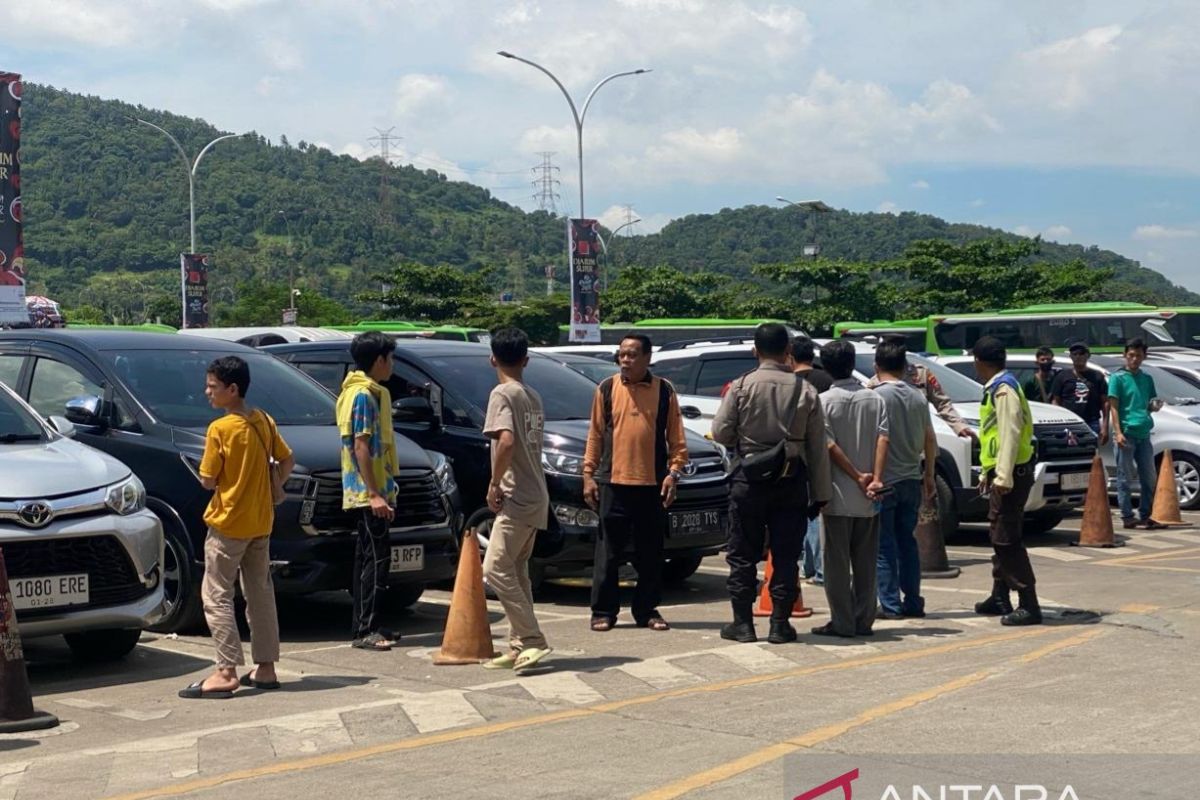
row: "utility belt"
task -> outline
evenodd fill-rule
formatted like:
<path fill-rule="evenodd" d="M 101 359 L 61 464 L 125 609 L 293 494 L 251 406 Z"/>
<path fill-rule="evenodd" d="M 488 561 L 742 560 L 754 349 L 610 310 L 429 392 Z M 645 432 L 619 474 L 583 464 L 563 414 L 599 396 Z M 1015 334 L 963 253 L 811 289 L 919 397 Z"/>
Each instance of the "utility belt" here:
<path fill-rule="evenodd" d="M 1029 461 L 1016 465 L 1013 470 L 1014 478 L 1027 476 L 1033 474 L 1036 462 L 1032 457 Z M 984 470 L 984 477 L 989 480 L 994 477 L 995 467 Z"/>

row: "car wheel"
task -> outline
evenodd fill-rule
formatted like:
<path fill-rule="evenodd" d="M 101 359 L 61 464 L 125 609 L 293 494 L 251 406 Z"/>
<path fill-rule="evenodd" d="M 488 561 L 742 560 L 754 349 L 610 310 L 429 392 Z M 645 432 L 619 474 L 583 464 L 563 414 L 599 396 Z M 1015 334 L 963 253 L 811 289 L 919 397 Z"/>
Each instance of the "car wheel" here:
<path fill-rule="evenodd" d="M 1066 517 L 1066 512 L 1060 511 L 1042 511 L 1028 515 L 1023 522 L 1023 535 L 1038 535 L 1048 533 L 1056 528 Z"/>
<path fill-rule="evenodd" d="M 672 558 L 665 561 L 662 570 L 662 579 L 665 584 L 681 584 L 694 574 L 702 563 L 702 556 L 682 557 Z"/>
<path fill-rule="evenodd" d="M 164 600 L 163 616 L 148 628 L 156 632 L 178 632 L 192 629 L 199 625 L 203 617 L 199 583 L 200 579 L 199 570 L 195 569 L 192 558 L 177 529 L 164 520 L 164 553 L 163 576 Z"/>
<path fill-rule="evenodd" d="M 418 602 L 426 588 L 424 584 L 417 583 L 415 584 L 401 584 L 388 587 L 385 597 L 386 602 L 390 607 L 401 609 L 410 607 Z"/>
<path fill-rule="evenodd" d="M 1172 455 L 1179 497 L 1179 504 L 1181 509 L 1190 510 L 1200 508 L 1200 459 L 1189 453 L 1173 451 Z"/>
<path fill-rule="evenodd" d="M 959 517 L 958 510 L 955 504 L 955 494 L 948 481 L 939 473 L 935 475 L 935 482 L 937 506 L 943 542 L 953 536 L 959 528 Z"/>
<path fill-rule="evenodd" d="M 75 658 L 81 661 L 93 663 L 107 662 L 121 659 L 130 653 L 138 643 L 141 633 L 139 629 L 117 629 L 115 630 L 99 630 L 65 634 L 64 638 Z"/>
<path fill-rule="evenodd" d="M 481 559 L 485 558 L 491 535 L 492 525 L 496 515 L 487 507 L 476 510 L 468 519 L 465 528 L 474 531 L 479 543 Z M 543 563 L 531 558 L 528 567 L 529 576 L 532 589 L 536 591 L 541 585 L 545 578 L 545 568 Z M 488 595 L 493 596 L 492 590 L 488 587 Z"/>

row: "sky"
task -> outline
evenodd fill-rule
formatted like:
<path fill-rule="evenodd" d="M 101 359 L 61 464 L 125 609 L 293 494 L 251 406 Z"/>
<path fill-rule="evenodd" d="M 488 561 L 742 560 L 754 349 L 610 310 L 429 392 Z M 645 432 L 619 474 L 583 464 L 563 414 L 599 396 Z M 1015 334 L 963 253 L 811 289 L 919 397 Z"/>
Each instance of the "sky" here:
<path fill-rule="evenodd" d="M 553 151 L 560 213 L 579 214 L 575 126 L 566 99 L 546 74 L 496 53 L 504 49 L 553 71 L 580 106 L 592 87 L 611 73 L 644 68 L 652 72 L 614 79 L 597 92 L 584 120 L 585 212 L 614 227 L 625 221 L 627 206 L 641 221 L 631 231 L 653 233 L 675 218 L 752 204 L 779 205 L 775 198 L 816 199 L 856 212 L 916 212 L 1118 251 L 1200 292 L 1200 3 L 1057 0 L 758 2 L 747 0 L 516 0 L 0 0 L 0 71 L 22 72 L 26 80 L 205 119 L 225 130 L 313 143 L 361 158 L 374 155 L 376 130 L 392 129 L 395 159 L 489 188 L 497 198 L 533 210 L 539 152 Z"/>

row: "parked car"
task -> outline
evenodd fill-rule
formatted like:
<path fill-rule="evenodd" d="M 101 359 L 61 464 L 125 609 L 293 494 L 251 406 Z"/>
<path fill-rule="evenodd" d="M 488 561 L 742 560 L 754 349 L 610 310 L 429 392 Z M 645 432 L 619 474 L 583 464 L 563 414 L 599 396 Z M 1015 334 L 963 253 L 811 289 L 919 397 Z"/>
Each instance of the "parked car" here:
<path fill-rule="evenodd" d="M 489 365 L 490 347 L 477 343 L 397 339 L 392 380 L 388 383 L 395 405 L 393 417 L 396 430 L 451 458 L 468 514 L 467 525 L 479 532 L 484 547 L 493 516 L 486 506 L 486 489 L 490 480 L 489 442 L 481 430 L 489 394 L 496 383 L 495 369 Z M 543 462 L 552 506 L 548 529 L 538 534 L 530 575 L 536 582 L 545 576 L 547 567 L 559 572 L 574 572 L 591 566 L 599 518 L 582 500 L 582 463 L 596 382 L 546 355 L 531 353 L 524 379 L 542 396 L 546 414 Z M 704 556 L 717 553 L 726 543 L 728 487 L 727 463 L 718 447 L 697 436 L 688 436 L 690 459 L 669 516 L 664 573 L 667 580 L 682 581 L 695 572 Z M 316 342 L 273 346 L 264 348 L 301 369 L 333 391 L 352 364 L 348 343 Z"/>
<path fill-rule="evenodd" d="M 113 457 L 73 440 L 75 426 L 60 415 L 44 420 L 0 381 L 0 533 L 0 546 L 8 572 L 9 588 L 21 635 L 28 638 L 62 635 L 76 657 L 97 661 L 121 658 L 135 647 L 142 629 L 158 619 L 163 606 L 163 531 L 158 518 L 146 508 L 145 486 L 126 466 Z M 12 379 L 11 372 L 2 372 L 0 380 Z"/>
<path fill-rule="evenodd" d="M 181 329 L 177 332 L 181 335 L 193 336 L 237 342 L 255 347 L 292 342 L 302 342 L 332 339 L 351 339 L 353 334 L 332 329 L 294 326 L 258 326 L 256 327 L 218 327 Z"/>
<path fill-rule="evenodd" d="M 200 486 L 197 475 L 207 425 L 218 415 L 203 396 L 206 366 L 217 356 L 236 354 L 250 363 L 249 403 L 270 413 L 295 454 L 297 466 L 285 485 L 287 500 L 276 509 L 270 549 L 276 592 L 297 593 L 346 589 L 351 585 L 355 520 L 341 508 L 340 439 L 335 424 L 334 398 L 308 376 L 251 347 L 224 341 L 157 333 L 68 329 L 61 331 L 0 331 L 0 379 L 9 383 L 43 418 L 62 413 L 77 427 L 78 439 L 127 463 L 146 486 L 148 507 L 161 519 L 165 536 L 165 614 L 154 628 L 169 631 L 190 627 L 200 620 L 199 581 L 203 571 L 204 511 L 211 494 Z M 396 436 L 401 500 L 391 532 L 393 561 L 391 581 L 397 604 L 415 602 L 428 584 L 455 574 L 460 510 L 452 471 L 445 457 L 425 451 L 403 436 Z"/>
<path fill-rule="evenodd" d="M 557 352 L 559 353 L 544 353 L 547 357 L 564 365 L 583 375 L 597 384 L 609 377 L 619 374 L 620 369 L 613 357 L 601 359 L 591 356 Z"/>
<path fill-rule="evenodd" d="M 1154 379 L 1158 393 L 1165 403 L 1164 407 L 1153 415 L 1155 425 L 1151 438 L 1157 461 L 1165 449 L 1171 449 L 1181 509 L 1200 509 L 1200 388 L 1178 372 L 1186 362 L 1151 362 L 1147 360 L 1141 368 Z M 1008 367 L 1022 383 L 1034 374 L 1035 357 L 1031 355 L 1009 355 Z M 1107 474 L 1110 494 L 1116 492 L 1115 452 L 1111 443 L 1100 450 Z M 1107 376 L 1112 371 L 1125 365 L 1120 356 L 1094 356 L 1089 366 Z M 967 356 L 939 358 L 946 366 L 960 372 L 973 369 L 973 359 Z M 1135 480 L 1132 491 L 1136 497 L 1139 490 Z M 1069 360 L 1064 368 L 1071 368 Z"/>
<path fill-rule="evenodd" d="M 1031 531 L 1047 531 L 1057 526 L 1071 509 L 1083 506 L 1088 474 L 1097 439 L 1082 421 L 1070 411 L 1034 402 L 1035 430 L 1039 448 L 1034 487 L 1026 504 L 1026 526 Z M 726 385 L 757 365 L 749 342 L 666 349 L 655 354 L 652 362 L 655 373 L 672 381 L 680 393 L 681 410 L 690 429 L 707 436 Z M 955 434 L 939 417 L 932 416 L 940 453 L 936 471 L 943 534 L 948 536 L 956 531 L 959 523 L 985 521 L 988 504 L 978 496 L 978 483 L 981 472 L 978 445 Z M 967 423 L 977 427 L 982 386 L 928 359 L 910 354 L 910 361 L 932 369 Z M 874 372 L 874 346 L 868 343 L 854 342 L 858 357 L 855 377 L 865 383 Z"/>

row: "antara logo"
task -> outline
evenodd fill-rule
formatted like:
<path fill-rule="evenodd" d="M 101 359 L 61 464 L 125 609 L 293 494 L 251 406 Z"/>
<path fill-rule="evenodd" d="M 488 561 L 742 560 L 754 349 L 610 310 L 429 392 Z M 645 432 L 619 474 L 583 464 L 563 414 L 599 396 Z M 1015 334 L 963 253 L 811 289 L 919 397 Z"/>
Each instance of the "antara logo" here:
<path fill-rule="evenodd" d="M 1042 785 L 1015 785 L 1012 789 L 1012 793 L 1006 793 L 1002 787 L 994 784 L 989 786 L 979 785 L 942 785 L 928 788 L 918 785 L 911 786 L 911 795 L 902 793 L 893 784 L 887 787 L 880 800 L 1080 800 L 1072 786 L 1066 785 L 1057 795 Z"/>

